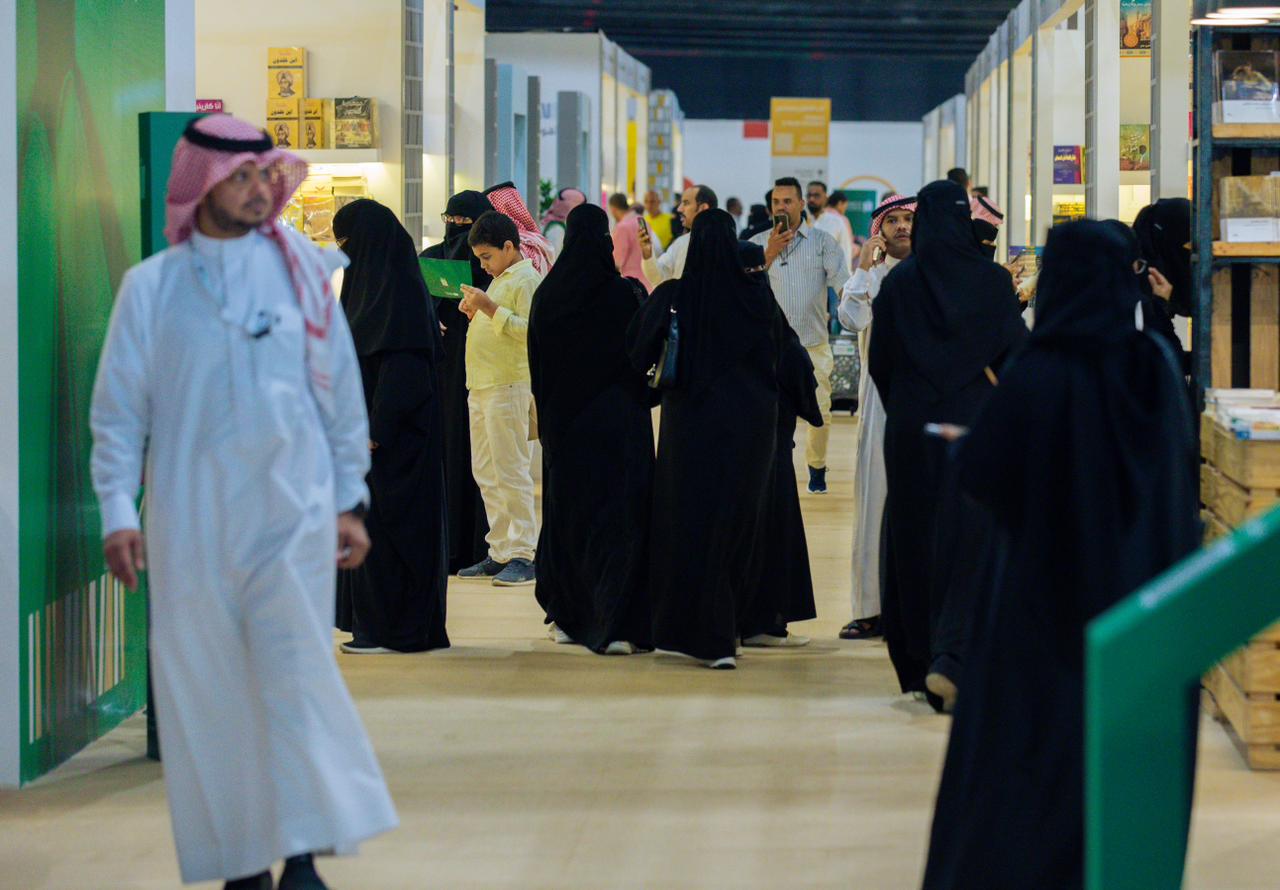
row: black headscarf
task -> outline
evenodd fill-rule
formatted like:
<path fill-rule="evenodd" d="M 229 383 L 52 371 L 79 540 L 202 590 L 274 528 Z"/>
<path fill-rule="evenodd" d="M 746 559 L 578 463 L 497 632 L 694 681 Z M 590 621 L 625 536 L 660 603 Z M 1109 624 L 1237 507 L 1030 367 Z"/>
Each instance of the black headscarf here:
<path fill-rule="evenodd" d="M 572 209 L 566 220 L 566 231 L 564 243 L 556 262 L 543 280 L 535 294 L 535 303 L 539 293 L 555 296 L 544 300 L 541 309 L 547 320 L 571 315 L 580 311 L 590 302 L 596 290 L 607 283 L 619 279 L 620 275 L 613 260 L 613 243 L 609 230 L 609 218 L 603 209 L 596 205 L 584 204 Z"/>
<path fill-rule="evenodd" d="M 681 334 L 681 351 L 677 385 L 681 388 L 702 386 L 733 367 L 739 360 L 771 337 L 774 300 L 767 284 L 746 272 L 742 263 L 732 218 L 726 211 L 716 209 L 702 212 L 694 219 L 684 273 L 680 279 L 659 285 L 674 291 L 670 299 L 677 313 Z"/>
<path fill-rule="evenodd" d="M 602 208 L 586 203 L 573 209 L 567 217 L 565 242 L 557 261 L 533 294 L 529 325 L 529 353 L 534 397 L 537 402 L 542 443 L 550 454 L 558 449 L 576 417 L 605 390 L 619 384 L 641 404 L 647 401 L 644 375 L 631 368 L 626 351 L 626 332 L 645 289 L 638 281 L 621 277 L 614 263 L 608 217 Z"/>
<path fill-rule="evenodd" d="M 1110 227 L 1115 234 L 1122 239 L 1126 247 L 1126 266 L 1131 270 L 1134 284 L 1140 298 L 1145 329 L 1162 337 L 1178 357 L 1182 357 L 1183 349 L 1172 322 L 1172 315 L 1168 303 L 1154 294 L 1151 289 L 1148 274 L 1144 271 L 1140 273 L 1134 270 L 1139 260 L 1143 259 L 1138 238 L 1133 229 L 1119 220 L 1105 220 L 1104 224 Z"/>
<path fill-rule="evenodd" d="M 1141 210 L 1133 224 L 1142 257 L 1152 266 L 1156 267 L 1174 287 L 1168 304 L 1176 315 L 1192 316 L 1193 304 L 1190 252 L 1185 246 L 1191 241 L 1191 203 L 1185 198 L 1165 198 Z"/>
<path fill-rule="evenodd" d="M 341 300 L 358 354 L 364 356 L 399 350 L 428 350 L 437 353 L 441 345 L 439 327 L 418 263 L 412 238 L 389 208 L 373 200 L 361 199 L 344 206 L 334 217 L 333 230 L 336 237 L 343 240 L 342 249 L 351 260 L 343 278 Z"/>
<path fill-rule="evenodd" d="M 965 386 L 1025 336 L 1026 331 L 1013 290 L 1010 273 L 986 257 L 974 233 L 966 191 L 956 183 L 946 180 L 931 183 L 919 192 L 912 233 L 912 255 L 892 270 L 883 287 L 902 292 L 901 298 L 894 300 L 895 326 L 912 363 L 941 396 Z"/>
<path fill-rule="evenodd" d="M 1186 553 L 1197 546 L 1195 455 L 1192 421 L 1173 352 L 1160 339 L 1136 327 L 1135 310 L 1141 299 L 1129 245 L 1113 223 L 1084 220 L 1059 225 L 1049 232 L 1038 285 L 1036 325 L 1022 353 L 1002 377 L 1001 384 L 964 445 L 965 487 L 973 496 L 988 503 L 1024 534 L 1035 534 L 1055 564 L 1040 564 L 1038 572 L 1076 595 L 1072 600 L 1042 604 L 1077 635 L 1084 621 Z M 1011 472 L 1011 452 L 1034 455 L 1025 476 Z M 1140 535 L 1133 526 L 1146 523 Z"/>

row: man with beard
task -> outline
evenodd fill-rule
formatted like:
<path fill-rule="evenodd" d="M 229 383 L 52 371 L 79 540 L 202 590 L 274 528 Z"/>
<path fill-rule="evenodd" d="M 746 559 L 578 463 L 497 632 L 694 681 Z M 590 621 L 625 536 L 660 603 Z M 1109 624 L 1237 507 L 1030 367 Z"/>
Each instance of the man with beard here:
<path fill-rule="evenodd" d="M 684 190 L 677 212 L 685 232 L 674 240 L 665 252 L 655 257 L 654 240 L 647 228 L 641 228 L 640 235 L 643 274 L 653 288 L 664 281 L 682 278 L 689 245 L 693 221 L 701 213 L 718 207 L 718 200 L 715 192 L 705 185 L 697 185 Z"/>
<path fill-rule="evenodd" d="M 869 373 L 868 361 L 861 362 L 859 397 L 860 420 L 855 455 L 855 519 L 853 552 L 852 621 L 839 632 L 842 639 L 864 639 L 880 636 L 881 592 L 880 554 L 884 507 L 887 493 L 884 459 L 885 409 Z M 845 286 L 839 310 L 840 321 L 846 328 L 859 332 L 861 354 L 866 357 L 872 319 L 872 304 L 888 272 L 911 253 L 911 235 L 916 198 L 892 194 L 886 196 L 873 213 L 870 238 L 863 246 L 854 275 Z"/>
<path fill-rule="evenodd" d="M 815 180 L 809 182 L 806 189 L 806 204 L 810 220 L 816 224 L 828 203 L 828 187 L 824 182 Z"/>

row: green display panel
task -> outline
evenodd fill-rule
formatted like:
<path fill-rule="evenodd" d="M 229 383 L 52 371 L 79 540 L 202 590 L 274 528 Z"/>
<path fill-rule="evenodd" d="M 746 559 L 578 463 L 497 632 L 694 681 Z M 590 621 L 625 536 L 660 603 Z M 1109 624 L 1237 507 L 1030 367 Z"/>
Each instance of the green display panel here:
<path fill-rule="evenodd" d="M 845 214 L 852 226 L 854 234 L 863 238 L 869 238 L 872 214 L 878 204 L 877 193 L 873 190 L 847 189 L 843 191 L 849 202 Z"/>
<path fill-rule="evenodd" d="M 100 522 L 88 472 L 91 438 L 87 419 L 93 379 L 115 292 L 126 269 L 141 258 L 138 114 L 164 108 L 165 56 L 164 0 L 17 0 L 18 183 L 19 263 L 18 269 L 20 490 L 19 613 L 21 649 L 21 778 L 25 782 L 47 772 L 137 710 L 145 699 L 145 599 L 122 590 L 107 576 L 101 555 Z"/>
<path fill-rule="evenodd" d="M 141 196 L 142 256 L 147 257 L 169 246 L 164 236 L 165 220 L 165 199 L 175 145 L 190 122 L 205 115 L 192 112 L 147 112 L 139 116 L 139 140 L 141 167 Z"/>

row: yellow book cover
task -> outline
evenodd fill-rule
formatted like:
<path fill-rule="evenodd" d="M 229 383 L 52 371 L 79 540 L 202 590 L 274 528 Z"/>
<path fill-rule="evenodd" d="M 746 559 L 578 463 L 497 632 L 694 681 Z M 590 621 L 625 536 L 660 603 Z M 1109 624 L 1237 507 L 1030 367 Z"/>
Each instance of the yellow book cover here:
<path fill-rule="evenodd" d="M 306 71 L 305 67 L 267 69 L 267 86 L 269 99 L 301 99 L 305 97 L 306 91 Z"/>
<path fill-rule="evenodd" d="M 326 104 L 331 104 L 333 100 L 318 98 L 307 98 L 303 100 L 303 117 L 308 120 L 323 120 L 326 115 L 325 108 Z"/>
<path fill-rule="evenodd" d="M 322 120 L 307 119 L 302 122 L 301 129 L 302 143 L 300 147 L 304 149 L 325 149 L 329 147 L 324 125 Z"/>
<path fill-rule="evenodd" d="M 270 47 L 268 51 L 268 68 L 281 68 L 306 67 L 307 53 L 306 49 L 302 47 Z"/>
<path fill-rule="evenodd" d="M 299 148 L 299 122 L 295 120 L 281 120 L 268 123 L 268 132 L 276 146 L 281 148 L 294 149 Z"/>
<path fill-rule="evenodd" d="M 267 121 L 287 120 L 298 121 L 301 117 L 301 107 L 299 99 L 267 99 Z"/>

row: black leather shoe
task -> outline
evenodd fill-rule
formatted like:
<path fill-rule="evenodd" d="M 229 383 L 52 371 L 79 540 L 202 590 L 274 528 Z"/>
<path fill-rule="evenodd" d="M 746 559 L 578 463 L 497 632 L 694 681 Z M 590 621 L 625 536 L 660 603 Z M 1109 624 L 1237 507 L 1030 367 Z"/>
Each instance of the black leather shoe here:
<path fill-rule="evenodd" d="M 224 885 L 224 890 L 272 890 L 273 886 L 272 875 L 268 870 L 257 875 L 228 881 Z"/>
<path fill-rule="evenodd" d="M 312 854 L 306 854 L 288 858 L 278 886 L 278 890 L 328 890 L 327 886 L 320 877 L 316 871 Z"/>

